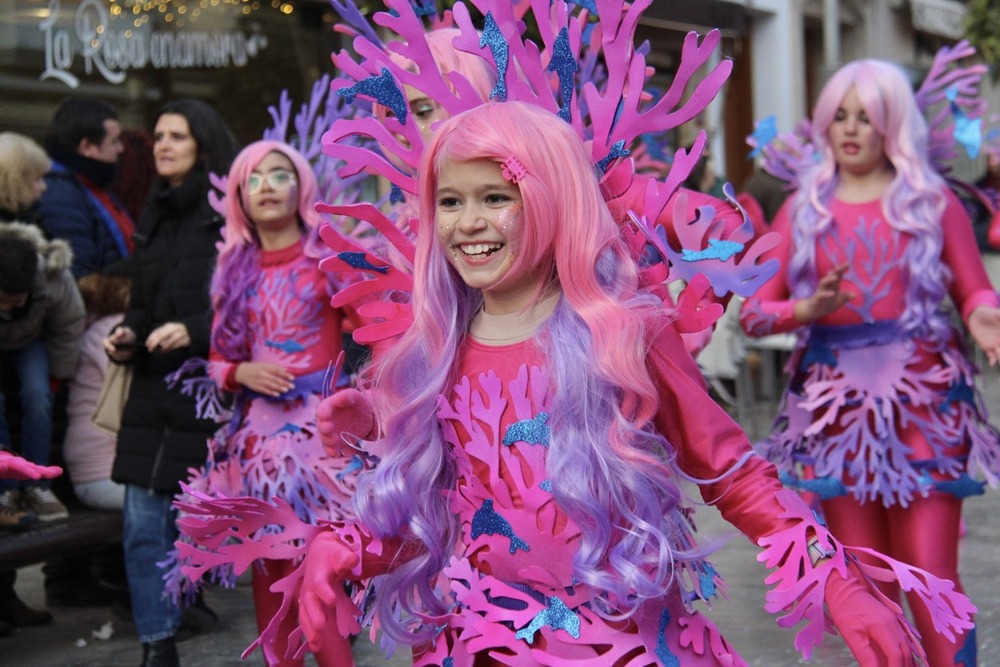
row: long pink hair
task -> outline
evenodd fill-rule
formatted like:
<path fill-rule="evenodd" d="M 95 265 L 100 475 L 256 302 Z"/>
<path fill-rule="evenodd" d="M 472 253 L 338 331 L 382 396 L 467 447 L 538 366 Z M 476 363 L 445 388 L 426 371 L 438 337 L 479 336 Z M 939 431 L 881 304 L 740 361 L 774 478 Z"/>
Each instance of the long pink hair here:
<path fill-rule="evenodd" d="M 513 156 L 523 164 L 528 174 L 518 182 L 524 209 L 524 248 L 510 272 L 530 271 L 539 277 L 539 297 L 550 283 L 562 288 L 560 301 L 537 339 L 552 372 L 554 392 L 546 467 L 558 505 L 582 528 L 580 547 L 573 560 L 576 579 L 595 588 L 602 601 L 597 606 L 611 614 L 629 615 L 644 598 L 662 595 L 670 584 L 674 561 L 689 554 L 676 552 L 669 517 L 681 498 L 672 473 L 673 448 L 649 426 L 658 406 L 658 395 L 645 361 L 651 337 L 666 315 L 659 301 L 638 292 L 638 270 L 603 199 L 591 159 L 572 127 L 550 112 L 523 102 L 487 103 L 443 122 L 422 158 L 419 183 L 420 219 L 414 272 L 413 325 L 371 369 L 370 380 L 375 386 L 387 452 L 375 471 L 361 480 L 355 499 L 358 514 L 377 535 L 404 535 L 422 546 L 422 555 L 398 567 L 379 587 L 380 618 L 391 636 L 410 643 L 430 638 L 433 629 L 412 630 L 405 620 L 418 613 L 443 614 L 449 604 L 435 595 L 433 583 L 450 556 L 461 531 L 443 493 L 454 487 L 457 475 L 436 417 L 438 397 L 449 393 L 455 381 L 454 366 L 470 321 L 482 303 L 482 293 L 467 287 L 448 262 L 435 231 L 437 174 L 443 162 L 485 159 L 499 163 Z"/>
<path fill-rule="evenodd" d="M 885 155 L 896 175 L 881 199 L 888 225 L 912 237 L 907 249 L 909 277 L 906 308 L 901 319 L 905 330 L 945 336 L 948 324 L 935 315 L 952 276 L 940 260 L 943 237 L 940 219 L 945 207 L 945 183 L 928 159 L 928 129 L 905 74 L 892 63 L 872 59 L 852 62 L 836 72 L 823 89 L 813 113 L 812 141 L 820 150 L 820 161 L 802 177 L 794 202 L 793 225 L 794 252 L 788 266 L 789 284 L 794 294 L 801 297 L 810 295 L 817 282 L 815 250 L 817 241 L 831 227 L 832 219 L 828 204 L 839 181 L 837 167 L 828 137 L 828 131 L 844 98 L 851 89 L 855 90 L 872 126 L 882 136 Z"/>

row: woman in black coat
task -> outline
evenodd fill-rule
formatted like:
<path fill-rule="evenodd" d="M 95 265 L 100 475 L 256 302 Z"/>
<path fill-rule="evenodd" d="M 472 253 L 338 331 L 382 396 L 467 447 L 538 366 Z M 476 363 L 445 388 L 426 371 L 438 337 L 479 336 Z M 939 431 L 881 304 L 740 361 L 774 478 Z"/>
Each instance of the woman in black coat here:
<path fill-rule="evenodd" d="M 213 420 L 197 418 L 195 398 L 167 385 L 165 378 L 193 358 L 207 358 L 212 315 L 208 289 L 223 220 L 208 204 L 209 172 L 225 174 L 239 147 L 222 119 L 210 106 L 195 100 L 185 99 L 168 103 L 158 113 L 154 133 L 154 156 L 158 177 L 136 227 L 132 275 L 132 300 L 124 321 L 103 342 L 111 361 L 134 364 L 134 375 L 119 434 L 112 479 L 126 485 L 124 543 L 126 568 L 136 628 L 144 649 L 142 667 L 173 667 L 179 664 L 174 639 L 180 623 L 181 610 L 166 597 L 159 562 L 165 560 L 177 536 L 172 500 L 189 469 L 204 462 L 207 439 L 218 426 Z"/>

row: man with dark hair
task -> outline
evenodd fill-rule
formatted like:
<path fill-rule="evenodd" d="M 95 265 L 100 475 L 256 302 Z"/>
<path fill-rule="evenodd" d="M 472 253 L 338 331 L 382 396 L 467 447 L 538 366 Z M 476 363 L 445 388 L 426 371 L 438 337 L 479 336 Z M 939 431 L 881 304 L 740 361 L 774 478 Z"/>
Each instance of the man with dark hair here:
<path fill-rule="evenodd" d="M 55 113 L 45 140 L 45 148 L 53 162 L 52 170 L 46 176 L 47 189 L 40 202 L 38 221 L 48 237 L 68 240 L 73 250 L 73 275 L 78 278 L 101 270 L 131 254 L 134 223 L 126 210 L 108 189 L 114 177 L 118 158 L 122 151 L 121 128 L 116 110 L 104 102 L 86 98 L 73 98 L 64 102 Z"/>

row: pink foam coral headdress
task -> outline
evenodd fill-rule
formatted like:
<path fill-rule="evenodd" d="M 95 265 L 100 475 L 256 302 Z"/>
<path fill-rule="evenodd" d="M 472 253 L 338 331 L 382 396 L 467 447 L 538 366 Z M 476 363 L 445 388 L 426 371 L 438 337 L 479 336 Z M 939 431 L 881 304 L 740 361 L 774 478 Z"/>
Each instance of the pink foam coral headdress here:
<path fill-rule="evenodd" d="M 585 8 L 559 0 L 526 0 L 516 3 L 487 0 L 469 0 L 485 18 L 481 32 L 474 27 L 466 3 L 455 4 L 450 17 L 461 34 L 452 43 L 460 51 L 485 59 L 497 76 L 490 98 L 499 101 L 526 101 L 542 107 L 566 120 L 589 146 L 596 169 L 605 174 L 618 169 L 634 172 L 629 149 L 644 135 L 664 133 L 696 117 L 716 95 L 731 71 L 731 62 L 722 58 L 703 78 L 700 73 L 718 47 L 720 35 L 716 30 L 701 38 L 692 32 L 684 41 L 680 66 L 669 89 L 655 101 L 643 89 L 652 70 L 646 64 L 644 50 L 633 45 L 638 21 L 653 0 L 640 0 L 629 5 L 622 0 L 594 0 Z M 357 57 L 343 50 L 332 57 L 342 74 L 331 85 L 348 103 L 359 97 L 384 105 L 394 112 L 386 118 L 339 119 L 324 137 L 324 153 L 343 162 L 337 174 L 345 178 L 362 173 L 383 177 L 391 184 L 394 202 L 416 192 L 415 174 L 425 143 L 416 124 L 410 121 L 403 86 L 414 86 L 452 115 L 484 103 L 473 84 L 458 72 L 441 74 L 426 43 L 424 17 L 408 0 L 385 0 L 389 11 L 376 13 L 372 20 L 392 37 L 374 42 L 360 30 L 353 44 Z M 330 231 L 322 235 L 336 252 L 321 268 L 334 272 L 366 271 L 372 278 L 335 297 L 338 305 L 391 289 L 406 289 L 413 283 L 406 266 L 368 253 L 361 246 Z M 703 132 L 690 150 L 676 150 L 666 179 L 650 181 L 644 194 L 641 215 L 634 218 L 644 237 L 660 241 L 654 223 L 701 156 L 706 138 Z M 373 327 L 361 327 L 354 333 L 358 342 L 369 343 L 397 334 L 408 326 L 407 304 L 370 302 L 360 308 L 362 316 L 376 319 Z M 375 206 L 360 204 L 351 206 L 320 206 L 323 211 L 360 217 L 379 229 L 401 257 L 412 262 L 414 244 Z M 526 39 L 524 17 L 529 10 L 537 23 L 541 45 Z M 698 223 L 707 230 L 711 225 L 713 212 L 703 211 Z M 361 136 L 368 145 L 351 145 L 344 141 Z M 596 65 L 602 58 L 607 70 Z M 665 279 L 666 269 L 656 276 Z"/>

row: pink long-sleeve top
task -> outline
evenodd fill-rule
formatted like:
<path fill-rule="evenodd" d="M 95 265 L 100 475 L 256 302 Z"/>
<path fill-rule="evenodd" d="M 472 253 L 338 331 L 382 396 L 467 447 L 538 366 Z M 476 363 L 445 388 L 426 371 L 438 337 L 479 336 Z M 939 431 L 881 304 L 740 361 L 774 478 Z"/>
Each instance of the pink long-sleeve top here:
<path fill-rule="evenodd" d="M 905 262 L 910 236 L 894 229 L 887 223 L 880 199 L 856 204 L 833 199 L 829 205 L 833 220 L 830 230 L 816 245 L 817 276 L 823 276 L 845 261 L 851 264 L 840 288 L 855 295 L 845 306 L 818 320 L 816 324 L 829 326 L 848 325 L 898 319 L 905 310 L 908 272 Z M 965 322 L 976 307 L 1000 305 L 982 264 L 970 221 L 960 201 L 950 190 L 945 190 L 945 210 L 941 217 L 943 240 L 941 259 L 953 276 L 948 291 Z M 777 258 L 784 269 L 770 279 L 742 306 L 741 325 L 749 335 L 767 335 L 792 331 L 804 325 L 793 316 L 797 300 L 792 295 L 788 284 L 787 267 L 793 251 L 792 224 L 793 198 L 789 198 L 776 217 L 773 228 L 782 237 L 779 244 L 766 258 Z"/>

